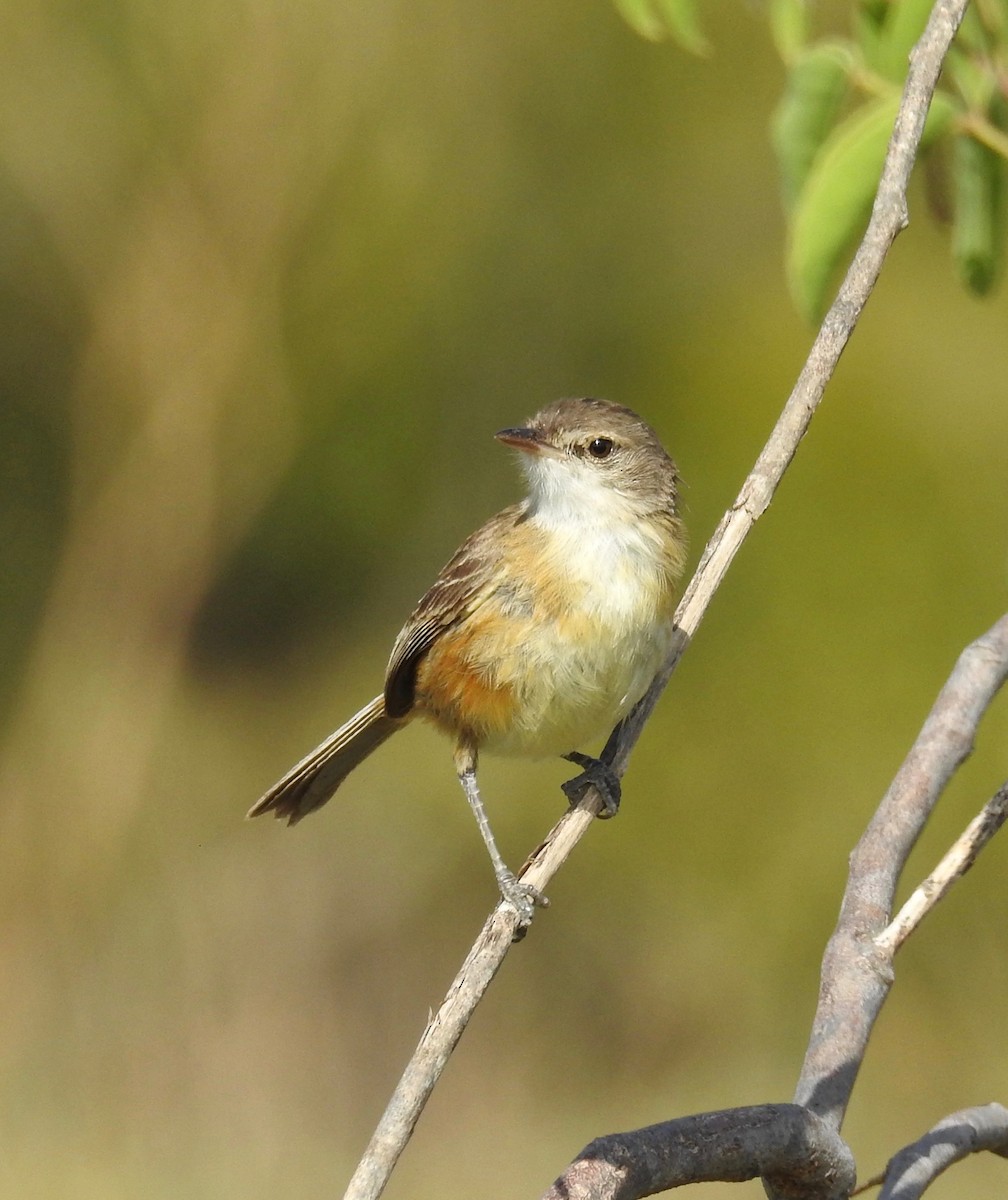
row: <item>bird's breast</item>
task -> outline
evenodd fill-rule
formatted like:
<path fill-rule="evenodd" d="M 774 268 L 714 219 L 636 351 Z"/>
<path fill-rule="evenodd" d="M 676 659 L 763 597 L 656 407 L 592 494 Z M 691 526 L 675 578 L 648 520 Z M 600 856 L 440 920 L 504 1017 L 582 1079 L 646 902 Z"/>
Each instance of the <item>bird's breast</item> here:
<path fill-rule="evenodd" d="M 480 747 L 496 753 L 538 756 L 566 753 L 606 734 L 642 696 L 668 650 L 673 606 L 672 574 L 651 540 L 638 530 L 556 529 L 529 520 L 515 526 L 498 562 L 494 589 L 481 606 L 440 637 L 418 672 L 418 707 L 450 732 L 466 731 Z"/>

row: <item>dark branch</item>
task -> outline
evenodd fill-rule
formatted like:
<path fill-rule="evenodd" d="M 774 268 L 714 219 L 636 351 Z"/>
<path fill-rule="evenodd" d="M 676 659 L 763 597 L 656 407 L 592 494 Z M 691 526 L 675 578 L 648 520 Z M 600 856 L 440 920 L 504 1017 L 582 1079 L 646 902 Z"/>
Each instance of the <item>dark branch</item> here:
<path fill-rule="evenodd" d="M 794 1105 L 770 1104 L 701 1114 L 595 1140 L 585 1148 L 545 1194 L 541 1200 L 634 1200 L 686 1184 L 716 1181 L 738 1182 L 761 1177 L 774 1180 L 783 1200 L 845 1200 L 854 1186 L 855 1170 L 852 1155 L 840 1137 L 806 1109 Z"/>

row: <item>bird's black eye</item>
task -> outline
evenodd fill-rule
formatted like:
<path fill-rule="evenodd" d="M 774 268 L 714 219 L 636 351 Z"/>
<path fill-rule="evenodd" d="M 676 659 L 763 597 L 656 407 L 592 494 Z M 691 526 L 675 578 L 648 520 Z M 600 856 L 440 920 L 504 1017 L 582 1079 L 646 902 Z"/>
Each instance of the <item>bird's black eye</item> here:
<path fill-rule="evenodd" d="M 604 437 L 596 437 L 588 444 L 588 451 L 591 456 L 596 459 L 605 459 L 610 455 L 614 447 L 612 439 Z"/>

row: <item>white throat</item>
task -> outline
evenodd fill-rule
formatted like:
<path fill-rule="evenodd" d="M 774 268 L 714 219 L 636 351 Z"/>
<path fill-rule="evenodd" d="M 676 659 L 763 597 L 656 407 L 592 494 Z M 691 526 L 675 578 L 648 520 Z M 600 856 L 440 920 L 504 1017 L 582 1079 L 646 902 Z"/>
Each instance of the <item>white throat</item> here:
<path fill-rule="evenodd" d="M 598 467 L 575 458 L 557 458 L 543 454 L 530 458 L 524 463 L 530 486 L 530 513 L 536 524 L 561 532 L 570 531 L 581 537 L 587 530 L 606 531 L 610 536 L 633 528 L 641 517 L 628 498 L 611 485 L 609 480 L 602 476 Z"/>
<path fill-rule="evenodd" d="M 573 576 L 589 584 L 595 602 L 605 609 L 635 607 L 640 586 L 649 595 L 660 570 L 660 556 L 656 554 L 656 533 L 633 501 L 613 486 L 596 465 L 577 459 L 538 455 L 525 463 L 531 489 L 528 504 L 529 520 L 556 539 L 561 556 Z"/>

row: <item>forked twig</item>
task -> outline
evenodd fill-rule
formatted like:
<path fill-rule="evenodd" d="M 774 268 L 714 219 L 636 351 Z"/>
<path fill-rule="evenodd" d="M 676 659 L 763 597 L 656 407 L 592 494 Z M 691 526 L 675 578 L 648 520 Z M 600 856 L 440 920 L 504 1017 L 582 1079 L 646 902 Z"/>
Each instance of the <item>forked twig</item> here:
<path fill-rule="evenodd" d="M 824 958 L 819 1003 L 795 1104 L 730 1109 L 597 1139 L 572 1162 L 541 1200 L 633 1200 L 682 1184 L 716 1179 L 730 1181 L 761 1176 L 774 1200 L 846 1200 L 853 1185 L 853 1160 L 838 1130 L 874 1021 L 889 992 L 896 941 L 886 950 L 878 944 L 893 927 L 885 923 L 900 871 L 942 788 L 970 751 L 976 728 L 993 695 L 1008 677 L 1008 614 L 962 653 L 853 856 L 840 922 Z M 971 1150 L 1001 1146 L 1000 1106 L 994 1105 L 949 1119 L 903 1154 L 921 1157 L 924 1144 L 935 1174 Z M 966 869 L 1004 821 L 1008 785 L 1000 790 L 943 861 Z M 800 1138 L 800 1153 L 780 1153 L 791 1138 Z M 888 1200 L 906 1200 L 921 1193 L 892 1191 Z M 905 1159 L 898 1155 L 888 1170 L 902 1172 Z M 970 1129 L 984 1131 L 971 1142 Z"/>
<path fill-rule="evenodd" d="M 910 853 L 947 782 L 972 749 L 976 729 L 989 703 L 1008 677 L 1008 614 L 963 651 L 883 800 L 851 855 L 848 880 L 838 922 L 824 954 L 818 1008 L 794 1101 L 809 1107 L 839 1130 L 874 1023 L 889 992 L 893 977 L 892 959 L 899 942 L 889 931 L 898 880 Z"/>

